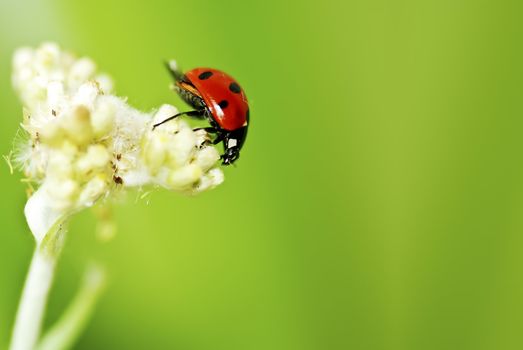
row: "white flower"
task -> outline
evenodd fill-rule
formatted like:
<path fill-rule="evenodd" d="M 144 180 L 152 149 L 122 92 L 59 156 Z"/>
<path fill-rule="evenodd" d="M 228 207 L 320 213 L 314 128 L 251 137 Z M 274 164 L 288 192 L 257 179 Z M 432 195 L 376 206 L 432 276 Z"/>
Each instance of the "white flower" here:
<path fill-rule="evenodd" d="M 103 286 L 104 270 L 96 267 L 88 272 L 86 281 L 68 310 L 44 338 L 39 338 L 45 306 L 66 232 L 65 221 L 75 212 L 94 205 L 100 199 L 107 198 L 116 191 L 135 186 L 155 186 L 190 194 L 194 194 L 214 187 L 223 182 L 223 173 L 218 166 L 219 154 L 209 141 L 208 136 L 203 130 L 195 131 L 182 119 L 175 119 L 153 130 L 153 125 L 179 112 L 174 106 L 162 105 L 157 112 L 145 113 L 132 108 L 125 100 L 112 94 L 113 84 L 109 76 L 97 72 L 96 64 L 89 58 L 77 58 L 70 53 L 62 51 L 56 44 L 46 43 L 36 49 L 26 48 L 20 49 L 14 54 L 12 83 L 24 106 L 21 126 L 28 136 L 19 144 L 16 158 L 29 182 L 36 185 L 36 190 L 28 200 L 25 209 L 26 219 L 37 243 L 20 303 L 13 333 L 11 350 L 60 349 L 68 347 L 82 328 Z M 114 236 L 114 224 L 107 218 L 99 222 L 99 236 L 104 240 Z"/>
<path fill-rule="evenodd" d="M 27 178 L 38 185 L 36 193 L 30 198 L 26 207 L 26 215 L 30 226 L 38 241 L 62 217 L 86 207 L 90 207 L 100 198 L 108 197 L 115 189 L 151 185 L 191 194 L 213 188 L 223 182 L 223 173 L 218 167 L 219 153 L 210 143 L 204 130 L 194 131 L 184 120 L 176 119 L 153 130 L 152 125 L 177 113 L 177 108 L 165 104 L 153 113 L 144 113 L 133 108 L 123 99 L 112 94 L 113 83 L 108 76 L 97 72 L 96 64 L 89 58 L 76 58 L 73 54 L 62 51 L 56 44 L 46 43 L 36 49 L 26 48 L 18 49 L 14 56 L 12 82 L 24 105 L 24 118 L 21 126 L 29 136 L 17 158 Z"/>

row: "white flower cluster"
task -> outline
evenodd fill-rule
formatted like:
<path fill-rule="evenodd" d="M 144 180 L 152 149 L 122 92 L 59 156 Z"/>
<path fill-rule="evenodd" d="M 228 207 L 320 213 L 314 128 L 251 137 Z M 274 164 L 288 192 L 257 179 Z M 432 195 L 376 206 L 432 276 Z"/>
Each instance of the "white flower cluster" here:
<path fill-rule="evenodd" d="M 50 208 L 65 213 L 91 206 L 97 200 L 108 195 L 115 189 L 134 186 L 156 185 L 186 193 L 195 193 L 218 186 L 223 180 L 223 173 L 218 167 L 219 153 L 209 142 L 207 135 L 203 130 L 195 131 L 183 120 L 176 119 L 153 130 L 151 125 L 179 112 L 173 106 L 163 105 L 156 113 L 143 113 L 129 106 L 126 101 L 111 94 L 112 82 L 108 75 L 98 74 L 95 63 L 90 58 L 77 58 L 54 44 L 46 43 L 36 49 L 22 48 L 15 53 L 13 63 L 13 84 L 25 107 L 22 127 L 29 136 L 22 150 L 17 156 L 28 179 L 40 186 L 37 192 L 43 192 Z"/>

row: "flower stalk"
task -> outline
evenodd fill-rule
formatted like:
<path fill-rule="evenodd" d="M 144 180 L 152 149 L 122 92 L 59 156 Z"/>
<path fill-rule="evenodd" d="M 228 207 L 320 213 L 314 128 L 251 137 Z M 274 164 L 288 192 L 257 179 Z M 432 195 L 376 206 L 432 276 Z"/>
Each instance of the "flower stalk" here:
<path fill-rule="evenodd" d="M 48 295 L 53 281 L 57 257 L 46 254 L 42 249 L 36 248 L 32 260 L 28 273 L 18 311 L 14 328 L 12 341 L 10 350 L 25 350 L 34 348 L 38 340 L 39 336 Z"/>
<path fill-rule="evenodd" d="M 55 219 L 50 216 L 45 216 L 46 211 L 41 209 L 40 213 L 45 215 L 32 215 L 35 208 L 35 200 L 38 200 L 38 195 L 31 197 L 34 201 L 29 201 L 26 207 L 26 214 L 28 210 L 33 217 L 39 219 L 37 223 L 33 224 L 34 234 L 37 239 L 37 243 L 29 269 L 23 291 L 16 319 L 10 350 L 22 350 L 33 349 L 38 341 L 48 296 L 54 277 L 56 264 L 62 251 L 65 233 L 65 227 L 59 218 Z"/>
<path fill-rule="evenodd" d="M 101 267 L 94 264 L 88 268 L 85 274 L 83 283 L 74 299 L 69 306 L 60 319 L 44 336 L 36 348 L 36 350 L 62 350 L 69 349 L 74 343 L 85 326 L 93 311 L 96 303 L 105 286 L 105 272 Z"/>

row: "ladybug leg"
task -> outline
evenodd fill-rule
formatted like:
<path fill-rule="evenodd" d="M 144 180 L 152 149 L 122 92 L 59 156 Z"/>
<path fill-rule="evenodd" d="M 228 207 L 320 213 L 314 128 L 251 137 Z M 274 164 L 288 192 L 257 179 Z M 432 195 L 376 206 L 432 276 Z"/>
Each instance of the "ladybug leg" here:
<path fill-rule="evenodd" d="M 223 133 L 221 133 L 217 135 L 216 139 L 212 142 L 213 144 L 214 145 L 215 145 L 223 141 L 225 136 Z"/>
<path fill-rule="evenodd" d="M 205 144 L 211 144 L 215 145 L 219 142 L 222 141 L 218 139 L 219 137 L 220 136 L 216 137 L 216 136 L 219 132 L 220 131 L 213 127 L 199 127 L 192 130 L 195 132 L 200 130 L 204 130 L 204 131 L 209 134 L 213 134 L 215 137 L 215 138 L 212 142 L 210 139 L 206 139 L 202 145 Z M 219 140 L 217 141 L 216 141 L 217 139 Z"/>
<path fill-rule="evenodd" d="M 214 140 L 212 142 L 213 145 L 215 145 L 221 142 L 224 138 L 224 134 L 220 132 L 220 131 L 213 127 L 200 127 L 198 128 L 194 128 L 193 131 L 204 130 L 208 133 L 215 134 L 216 136 Z"/>
<path fill-rule="evenodd" d="M 203 130 L 208 133 L 217 133 L 218 131 L 213 127 L 197 127 L 199 128 L 194 128 L 193 131 Z"/>
<path fill-rule="evenodd" d="M 184 115 L 196 117 L 201 118 L 203 117 L 204 111 L 200 110 L 192 110 L 194 111 L 189 111 L 177 113 L 177 114 L 166 119 L 154 125 L 153 126 L 153 130 L 157 127 L 163 124 L 180 116 Z"/>

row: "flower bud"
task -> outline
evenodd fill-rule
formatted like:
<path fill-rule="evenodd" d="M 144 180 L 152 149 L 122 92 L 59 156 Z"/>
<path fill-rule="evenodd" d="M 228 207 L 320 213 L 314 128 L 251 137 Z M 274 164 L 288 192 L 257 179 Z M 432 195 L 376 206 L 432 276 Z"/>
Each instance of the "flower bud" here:
<path fill-rule="evenodd" d="M 50 68 L 54 66 L 58 62 L 59 58 L 60 52 L 58 45 L 51 43 L 44 43 L 41 47 L 41 49 L 37 51 L 36 56 L 36 60 L 37 64 L 41 66 L 41 68 Z"/>
<path fill-rule="evenodd" d="M 94 111 L 91 116 L 91 123 L 95 137 L 100 137 L 104 136 L 110 132 L 113 127 L 115 116 L 115 107 L 110 103 L 106 101 L 99 103 Z"/>
<path fill-rule="evenodd" d="M 39 138 L 42 143 L 52 147 L 58 147 L 64 142 L 65 138 L 65 133 L 61 126 L 58 122 L 52 121 L 47 124 L 45 128 L 42 128 L 39 132 Z"/>
<path fill-rule="evenodd" d="M 170 187 L 174 189 L 184 189 L 190 185 L 196 182 L 200 178 L 202 174 L 202 170 L 198 166 L 193 164 L 189 164 L 181 168 L 170 173 L 168 177 L 167 181 Z"/>
<path fill-rule="evenodd" d="M 73 157 L 64 152 L 53 152 L 50 156 L 48 161 L 47 170 L 46 169 L 47 174 L 50 178 L 59 179 L 69 179 L 73 177 Z"/>
<path fill-rule="evenodd" d="M 67 83 L 73 87 L 76 87 L 92 78 L 96 70 L 96 66 L 94 62 L 87 58 L 82 58 L 73 63 L 71 68 L 67 77 Z"/>
<path fill-rule="evenodd" d="M 213 167 L 220 158 L 218 151 L 213 147 L 205 147 L 199 151 L 196 156 L 194 163 L 198 165 L 202 170 L 202 171 L 206 172 L 212 167 Z"/>
<path fill-rule="evenodd" d="M 102 174 L 98 174 L 98 175 L 84 185 L 78 198 L 78 202 L 85 206 L 89 207 L 93 205 L 95 201 L 103 195 L 106 191 L 108 186 L 106 176 Z"/>
<path fill-rule="evenodd" d="M 98 170 L 104 170 L 108 165 L 110 161 L 110 155 L 106 147 L 98 144 L 89 146 L 86 153 L 81 157 L 77 160 L 76 167 L 77 171 L 82 175 L 88 175 L 90 172 Z"/>
<path fill-rule="evenodd" d="M 88 109 L 84 106 L 79 105 L 71 113 L 63 117 L 61 125 L 65 132 L 68 138 L 74 142 L 79 145 L 84 145 L 90 142 L 92 138 L 93 134 L 91 125 L 90 120 L 90 113 Z"/>
<path fill-rule="evenodd" d="M 144 149 L 144 160 L 152 174 L 156 174 L 163 165 L 165 161 L 167 153 L 168 138 L 164 135 L 154 133 L 148 140 L 145 144 Z"/>
<path fill-rule="evenodd" d="M 171 141 L 167 149 L 169 159 L 169 163 L 174 167 L 178 167 L 188 162 L 195 148 L 196 138 L 193 131 L 187 126 L 185 126 L 175 135 L 173 136 Z"/>
<path fill-rule="evenodd" d="M 79 189 L 78 183 L 73 180 L 69 179 L 63 180 L 54 179 L 50 179 L 44 183 L 43 188 L 45 188 L 47 192 L 49 197 L 53 199 L 50 205 L 58 210 L 67 210 L 72 207 Z"/>

